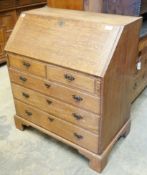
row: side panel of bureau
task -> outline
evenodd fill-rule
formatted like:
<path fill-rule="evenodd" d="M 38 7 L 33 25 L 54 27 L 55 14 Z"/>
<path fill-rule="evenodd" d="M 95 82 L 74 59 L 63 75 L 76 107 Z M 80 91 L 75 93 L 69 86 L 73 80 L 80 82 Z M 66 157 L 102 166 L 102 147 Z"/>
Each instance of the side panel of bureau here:
<path fill-rule="evenodd" d="M 130 115 L 130 107 L 131 105 L 130 100 L 130 96 L 132 81 L 132 76 L 134 69 L 134 62 L 136 61 L 137 51 L 139 39 L 139 32 L 141 24 L 141 23 L 140 19 L 135 23 L 133 23 L 127 26 L 124 30 L 122 34 L 114 54 L 111 62 L 104 78 L 104 82 L 103 87 L 104 87 L 103 96 L 103 100 L 102 121 L 102 127 L 100 140 L 101 140 L 99 153 L 102 153 L 111 142 L 116 135 L 121 129 L 129 119 Z M 133 32 L 132 28 L 134 28 Z M 131 33 L 131 35 L 128 34 Z M 111 89 L 111 94 L 110 92 Z"/>
<path fill-rule="evenodd" d="M 76 126 L 59 119 L 46 113 L 25 104 L 18 101 L 15 101 L 17 114 L 18 115 L 27 120 L 52 132 L 59 135 L 68 140 L 72 141 L 72 142 L 77 144 L 92 151 L 93 152 L 97 153 L 98 147 L 98 136 L 80 128 Z"/>

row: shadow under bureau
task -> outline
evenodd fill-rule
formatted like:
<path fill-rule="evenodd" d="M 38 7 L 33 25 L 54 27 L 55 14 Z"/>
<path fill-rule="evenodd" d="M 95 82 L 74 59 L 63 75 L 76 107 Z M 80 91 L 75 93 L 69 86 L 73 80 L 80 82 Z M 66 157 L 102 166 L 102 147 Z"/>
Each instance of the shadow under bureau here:
<path fill-rule="evenodd" d="M 128 135 L 130 127 L 130 105 L 129 94 L 131 90 L 130 86 L 134 63 L 136 59 L 140 26 L 141 26 L 141 18 L 135 17 L 126 17 L 113 15 L 99 14 L 86 12 L 51 9 L 46 7 L 36 10 L 26 12 L 21 15 L 7 44 L 5 50 L 7 51 L 9 72 L 16 109 L 15 122 L 17 128 L 23 130 L 25 126 L 31 126 L 75 148 L 83 155 L 90 160 L 90 167 L 99 172 L 106 166 L 107 159 L 112 147 L 119 137 Z"/>

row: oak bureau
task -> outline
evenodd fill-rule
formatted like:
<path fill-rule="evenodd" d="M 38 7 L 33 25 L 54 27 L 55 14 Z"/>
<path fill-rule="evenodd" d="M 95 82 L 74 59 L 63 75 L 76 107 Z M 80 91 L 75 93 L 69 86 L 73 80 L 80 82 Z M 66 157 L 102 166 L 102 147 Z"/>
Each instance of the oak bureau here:
<path fill-rule="evenodd" d="M 16 109 L 15 122 L 17 128 L 23 130 L 25 126 L 31 126 L 75 148 L 83 155 L 90 160 L 90 167 L 99 172 L 106 166 L 107 159 L 112 147 L 119 137 L 128 135 L 130 127 L 130 103 L 129 98 L 131 78 L 134 63 L 136 59 L 139 36 L 139 32 L 141 24 L 141 18 L 135 17 L 126 17 L 114 15 L 99 14 L 87 12 L 56 9 L 55 10 L 47 7 L 22 13 L 6 46 L 5 50 L 7 51 L 9 72 Z"/>

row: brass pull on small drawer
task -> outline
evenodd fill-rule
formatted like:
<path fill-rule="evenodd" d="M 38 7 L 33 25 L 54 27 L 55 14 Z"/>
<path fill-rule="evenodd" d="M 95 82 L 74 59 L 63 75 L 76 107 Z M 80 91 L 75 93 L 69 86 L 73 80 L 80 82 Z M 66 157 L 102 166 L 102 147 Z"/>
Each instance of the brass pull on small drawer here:
<path fill-rule="evenodd" d="M 74 133 L 74 136 L 78 139 L 80 140 L 83 139 L 83 136 L 76 133 Z"/>
<path fill-rule="evenodd" d="M 45 88 L 50 88 L 52 86 L 50 84 L 46 83 L 43 84 L 47 87 Z"/>
<path fill-rule="evenodd" d="M 82 97 L 75 95 L 71 96 L 74 97 L 72 98 L 78 102 L 82 101 L 84 99 Z"/>
<path fill-rule="evenodd" d="M 52 122 L 56 119 L 49 117 L 48 117 L 48 119 L 51 123 Z"/>
<path fill-rule="evenodd" d="M 27 80 L 27 78 L 20 76 L 19 78 L 21 81 L 26 82 Z"/>
<path fill-rule="evenodd" d="M 30 96 L 30 95 L 24 92 L 22 94 L 25 98 L 29 98 Z"/>
<path fill-rule="evenodd" d="M 28 116 L 32 116 L 32 113 L 27 110 L 25 110 L 25 112 Z"/>
<path fill-rule="evenodd" d="M 53 104 L 52 103 L 52 101 L 47 99 L 48 100 L 46 100 L 49 105 Z"/>
<path fill-rule="evenodd" d="M 74 113 L 72 114 L 75 119 L 80 120 L 84 118 L 81 116 L 81 115 Z"/>
<path fill-rule="evenodd" d="M 23 64 L 26 68 L 28 68 L 32 65 L 29 63 L 24 61 Z"/>
<path fill-rule="evenodd" d="M 75 79 L 72 75 L 66 74 L 64 76 L 66 80 L 70 81 L 74 81 Z"/>

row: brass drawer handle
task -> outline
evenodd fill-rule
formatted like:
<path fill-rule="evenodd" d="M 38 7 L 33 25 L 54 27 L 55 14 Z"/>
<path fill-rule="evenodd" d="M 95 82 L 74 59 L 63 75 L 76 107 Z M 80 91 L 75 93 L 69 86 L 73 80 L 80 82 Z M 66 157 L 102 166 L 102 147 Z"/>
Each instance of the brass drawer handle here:
<path fill-rule="evenodd" d="M 80 140 L 83 139 L 83 136 L 76 133 L 74 133 L 74 136 L 78 139 Z"/>
<path fill-rule="evenodd" d="M 46 83 L 43 84 L 47 87 L 45 88 L 50 88 L 52 86 L 50 84 Z"/>
<path fill-rule="evenodd" d="M 48 118 L 50 122 L 52 122 L 56 119 L 49 117 Z"/>
<path fill-rule="evenodd" d="M 28 68 L 32 65 L 30 63 L 24 62 L 23 61 L 23 65 L 27 68 Z"/>
<path fill-rule="evenodd" d="M 75 113 L 72 114 L 75 119 L 80 120 L 84 118 L 82 116 Z"/>
<path fill-rule="evenodd" d="M 30 95 L 24 92 L 22 94 L 25 98 L 29 98 L 30 96 Z"/>
<path fill-rule="evenodd" d="M 64 76 L 66 80 L 70 81 L 74 81 L 75 79 L 72 75 L 66 74 Z"/>
<path fill-rule="evenodd" d="M 48 100 L 46 100 L 49 105 L 53 104 L 52 103 L 52 101 L 47 99 Z"/>
<path fill-rule="evenodd" d="M 27 78 L 20 76 L 19 78 L 21 81 L 26 82 L 27 80 Z"/>
<path fill-rule="evenodd" d="M 82 101 L 84 99 L 82 97 L 75 95 L 71 96 L 74 97 L 72 98 L 78 102 Z"/>
<path fill-rule="evenodd" d="M 25 110 L 25 112 L 28 116 L 32 116 L 32 113 L 27 110 Z"/>

